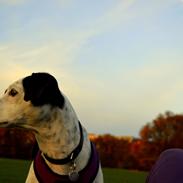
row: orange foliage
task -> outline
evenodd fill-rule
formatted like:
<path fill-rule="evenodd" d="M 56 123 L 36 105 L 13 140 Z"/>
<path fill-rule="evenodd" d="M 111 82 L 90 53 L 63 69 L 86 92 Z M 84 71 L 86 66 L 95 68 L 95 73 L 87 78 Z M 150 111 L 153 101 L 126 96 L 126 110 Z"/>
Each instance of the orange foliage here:
<path fill-rule="evenodd" d="M 152 122 L 147 124 L 141 129 L 139 134 L 140 138 L 139 139 L 123 137 L 119 137 L 113 136 L 109 134 L 103 135 L 90 135 L 90 139 L 95 143 L 101 159 L 102 166 L 107 167 L 112 167 L 132 169 L 145 170 L 149 170 L 157 159 L 160 153 L 164 150 L 170 148 L 183 148 L 183 114 L 174 114 L 170 112 L 166 112 L 165 114 L 161 114 L 156 117 Z M 7 157 L 28 159 L 32 158 L 32 152 L 35 141 L 33 134 L 27 131 L 19 129 L 0 129 L 0 157 Z"/>

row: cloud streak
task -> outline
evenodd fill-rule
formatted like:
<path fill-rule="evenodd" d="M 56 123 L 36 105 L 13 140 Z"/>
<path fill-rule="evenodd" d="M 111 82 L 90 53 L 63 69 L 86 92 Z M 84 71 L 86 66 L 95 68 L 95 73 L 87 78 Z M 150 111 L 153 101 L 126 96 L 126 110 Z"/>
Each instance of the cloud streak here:
<path fill-rule="evenodd" d="M 0 4 L 9 5 L 13 5 L 11 6 L 23 4 L 24 3 L 28 1 L 29 0 L 0 0 Z"/>

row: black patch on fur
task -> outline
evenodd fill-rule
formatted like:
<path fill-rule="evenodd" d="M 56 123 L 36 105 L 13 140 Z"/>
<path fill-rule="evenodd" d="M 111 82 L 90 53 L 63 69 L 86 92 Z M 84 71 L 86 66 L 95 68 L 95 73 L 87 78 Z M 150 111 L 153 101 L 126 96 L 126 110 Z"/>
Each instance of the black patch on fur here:
<path fill-rule="evenodd" d="M 53 106 L 57 106 L 61 108 L 62 109 L 64 105 L 64 98 L 60 91 L 58 87 L 58 84 L 55 78 L 51 75 L 47 73 L 33 73 L 32 75 L 24 78 L 23 81 L 24 93 L 25 91 L 24 100 L 27 101 L 31 101 L 31 103 L 35 106 L 41 106 L 47 104 L 49 104 Z"/>

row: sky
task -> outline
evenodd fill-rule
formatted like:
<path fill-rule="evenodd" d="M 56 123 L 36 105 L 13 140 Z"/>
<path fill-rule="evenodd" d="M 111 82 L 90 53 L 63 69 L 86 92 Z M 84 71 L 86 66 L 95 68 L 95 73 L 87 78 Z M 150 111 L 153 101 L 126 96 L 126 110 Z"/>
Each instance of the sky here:
<path fill-rule="evenodd" d="M 168 110 L 177 113 L 183 113 L 183 35 L 183 0 L 94 0 L 90 1 L 82 0 L 0 0 L 0 91 L 2 95 L 4 90 L 13 82 L 34 72 L 48 72 L 56 77 L 61 91 L 67 95 L 73 105 L 80 120 L 90 133 L 102 134 L 109 133 L 115 135 L 127 135 L 138 136 L 140 129 L 146 124 L 156 118 L 158 114 L 163 113 Z"/>

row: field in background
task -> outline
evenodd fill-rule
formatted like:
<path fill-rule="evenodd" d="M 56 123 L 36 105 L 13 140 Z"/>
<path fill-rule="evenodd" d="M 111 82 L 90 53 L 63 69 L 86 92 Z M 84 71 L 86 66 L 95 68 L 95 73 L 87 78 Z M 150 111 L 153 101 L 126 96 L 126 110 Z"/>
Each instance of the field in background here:
<path fill-rule="evenodd" d="M 26 178 L 27 173 L 28 169 L 29 171 L 30 161 L 19 160 L 5 159 L 0 159 L 0 183 L 24 183 Z"/>
<path fill-rule="evenodd" d="M 4 159 L 0 159 L 0 182 L 7 183 L 24 183 L 27 175 L 30 164 L 30 161 L 18 160 Z M 144 183 L 147 174 L 143 172 L 132 171 L 117 169 L 112 169 L 104 168 L 103 171 L 104 173 L 105 183 Z"/>
<path fill-rule="evenodd" d="M 144 172 L 134 171 L 119 169 L 104 168 L 103 170 L 105 183 L 145 183 L 145 178 L 146 180 L 147 173 Z"/>

